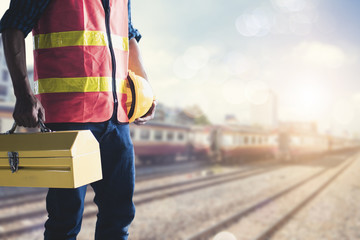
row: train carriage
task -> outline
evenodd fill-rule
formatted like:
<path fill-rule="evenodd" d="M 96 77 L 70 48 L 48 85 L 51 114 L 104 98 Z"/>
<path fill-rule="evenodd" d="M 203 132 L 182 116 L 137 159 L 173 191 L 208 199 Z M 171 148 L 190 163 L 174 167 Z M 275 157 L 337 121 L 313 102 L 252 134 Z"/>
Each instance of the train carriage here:
<path fill-rule="evenodd" d="M 277 147 L 275 153 L 275 157 L 280 160 L 291 160 L 293 161 L 302 158 L 309 157 L 326 153 L 328 150 L 328 139 L 326 136 L 312 133 L 293 132 L 283 131 L 278 132 L 278 142 Z"/>
<path fill-rule="evenodd" d="M 214 127 L 212 126 L 193 126 L 190 130 L 189 135 L 190 157 L 192 159 L 198 160 L 202 160 L 207 159 L 212 157 L 214 151 L 213 146 L 213 141 L 215 141 L 214 131 Z"/>
<path fill-rule="evenodd" d="M 221 160 L 225 161 L 228 160 L 253 159 L 252 158 L 261 156 L 265 157 L 269 157 L 273 155 L 276 145 L 275 136 L 270 132 L 264 130 L 260 130 L 246 129 L 242 127 L 234 127 L 225 126 L 218 128 L 219 133 L 217 135 L 221 141 L 218 141 L 219 146 L 217 148 L 219 151 L 221 156 Z"/>
<path fill-rule="evenodd" d="M 168 124 L 152 123 L 147 123 L 149 124 L 139 126 L 134 124 L 130 124 L 130 132 L 133 142 L 134 146 L 135 154 L 137 158 L 140 162 L 153 162 L 174 161 L 177 156 L 182 156 L 187 157 L 189 150 L 189 128 L 184 126 L 172 125 Z"/>
<path fill-rule="evenodd" d="M 130 126 L 136 157 L 141 162 L 171 162 L 179 158 L 194 161 L 204 159 L 211 161 L 250 161 L 254 159 L 267 158 L 275 157 L 276 159 L 292 161 L 307 157 L 310 157 L 327 153 L 333 151 L 345 151 L 359 146 L 359 142 L 352 140 L 326 136 L 312 132 L 290 131 L 272 131 L 252 127 L 236 126 L 215 125 L 201 126 L 184 126 L 160 123 L 153 123 L 149 123 L 141 126 L 133 125 Z"/>

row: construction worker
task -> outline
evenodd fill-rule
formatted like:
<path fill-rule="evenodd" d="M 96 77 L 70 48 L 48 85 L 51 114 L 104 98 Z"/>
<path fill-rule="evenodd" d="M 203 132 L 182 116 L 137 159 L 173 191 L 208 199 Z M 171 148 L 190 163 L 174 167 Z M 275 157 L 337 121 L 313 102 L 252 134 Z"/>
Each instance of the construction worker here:
<path fill-rule="evenodd" d="M 40 121 L 44 121 L 49 128 L 56 131 L 63 130 L 77 130 L 90 129 L 99 142 L 101 152 L 103 179 L 91 184 L 95 194 L 94 201 L 98 207 L 95 239 L 101 240 L 114 239 L 127 239 L 129 226 L 134 217 L 135 211 L 132 199 L 134 188 L 134 157 L 133 146 L 130 138 L 126 104 L 125 82 L 129 69 L 147 80 L 137 41 L 142 37 L 137 30 L 132 27 L 130 11 L 130 0 L 47 0 L 12 0 L 0 23 L 6 60 L 13 84 L 16 101 L 13 117 L 19 126 L 36 127 Z M 49 189 L 46 200 L 48 215 L 44 235 L 45 239 L 75 239 L 81 228 L 84 201 L 87 185 L 76 189 Z M 34 40 L 34 92 L 30 89 L 26 67 L 24 39 L 32 29 Z M 154 116 L 156 102 L 154 102 L 148 112 L 134 121 L 138 124 L 144 124 Z"/>

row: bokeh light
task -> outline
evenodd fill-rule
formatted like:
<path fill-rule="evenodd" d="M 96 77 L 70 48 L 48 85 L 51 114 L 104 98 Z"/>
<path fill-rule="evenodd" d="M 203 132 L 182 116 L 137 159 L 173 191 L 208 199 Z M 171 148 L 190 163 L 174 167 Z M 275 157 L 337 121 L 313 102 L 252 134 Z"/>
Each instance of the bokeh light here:
<path fill-rule="evenodd" d="M 234 234 L 231 233 L 226 231 L 222 231 L 224 232 L 219 232 L 218 235 L 217 233 L 213 239 L 214 240 L 237 240 L 237 239 Z"/>
<path fill-rule="evenodd" d="M 176 58 L 173 65 L 173 69 L 175 76 L 179 78 L 180 79 L 190 79 L 194 77 L 196 75 L 197 71 L 197 70 L 193 68 L 189 68 L 189 64 L 187 63 L 186 62 L 183 56 L 180 56 Z"/>
<path fill-rule="evenodd" d="M 267 35 L 270 31 L 273 23 L 273 17 L 270 15 L 265 11 L 261 9 L 255 9 L 255 10 L 241 15 L 236 19 L 235 24 L 237 31 L 242 35 L 246 37 L 250 37 L 257 36 L 259 37 Z"/>
<path fill-rule="evenodd" d="M 304 0 L 271 0 L 272 3 L 274 7 L 278 8 L 283 11 L 290 12 L 296 12 L 304 10 L 306 6 L 307 2 Z"/>
<path fill-rule="evenodd" d="M 188 68 L 191 69 L 197 70 L 205 66 L 206 66 L 207 63 L 209 59 L 209 51 L 205 48 L 201 46 L 192 46 L 186 50 L 183 57 L 184 59 L 184 61 Z"/>
<path fill-rule="evenodd" d="M 252 61 L 249 57 L 244 54 L 233 52 L 231 52 L 225 56 L 225 63 L 228 69 L 228 74 L 233 75 L 240 75 L 250 70 L 251 70 Z"/>

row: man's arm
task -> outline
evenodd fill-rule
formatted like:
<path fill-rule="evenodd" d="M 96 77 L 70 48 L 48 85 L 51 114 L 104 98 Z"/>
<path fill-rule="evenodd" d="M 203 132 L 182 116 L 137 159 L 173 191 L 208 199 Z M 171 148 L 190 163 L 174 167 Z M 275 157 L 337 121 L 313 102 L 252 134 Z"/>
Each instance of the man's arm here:
<path fill-rule="evenodd" d="M 18 125 L 28 127 L 35 127 L 38 123 L 38 118 L 45 120 L 44 111 L 40 103 L 31 91 L 28 79 L 27 73 L 25 53 L 25 43 L 24 38 L 29 34 L 48 5 L 51 0 L 11 0 L 9 8 L 2 17 L 0 23 L 0 31 L 2 35 L 5 55 L 10 74 L 12 79 L 16 100 L 15 108 L 13 115 L 14 119 Z"/>
<path fill-rule="evenodd" d="M 37 127 L 39 119 L 44 121 L 45 119 L 44 109 L 38 99 L 34 96 L 29 83 L 27 72 L 25 50 L 25 45 L 24 34 L 21 30 L 13 29 L 5 29 L 2 34 L 5 57 L 12 81 L 16 98 L 16 102 L 13 117 L 15 121 L 19 126 L 30 127 Z"/>
<path fill-rule="evenodd" d="M 135 73 L 135 74 L 144 78 L 147 80 L 148 80 L 146 72 L 144 68 L 144 66 L 143 61 L 141 56 L 139 47 L 137 42 L 135 38 L 133 38 L 129 40 L 129 69 Z"/>
<path fill-rule="evenodd" d="M 135 73 L 137 75 L 142 77 L 147 80 L 149 80 L 148 79 L 143 63 L 138 44 L 135 38 L 132 38 L 129 42 L 129 69 Z M 135 124 L 144 124 L 148 121 L 154 118 L 156 105 L 158 103 L 154 100 L 153 103 L 149 111 L 143 116 L 139 118 L 134 121 Z"/>

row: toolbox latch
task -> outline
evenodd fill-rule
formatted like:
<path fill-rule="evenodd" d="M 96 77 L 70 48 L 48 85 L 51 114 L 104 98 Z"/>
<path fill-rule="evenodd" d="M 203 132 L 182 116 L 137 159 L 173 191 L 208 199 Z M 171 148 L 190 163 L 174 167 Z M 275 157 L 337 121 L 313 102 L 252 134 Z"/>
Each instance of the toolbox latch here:
<path fill-rule="evenodd" d="M 18 152 L 8 152 L 8 155 L 10 168 L 13 174 L 14 173 L 18 171 L 19 161 L 19 156 Z"/>

